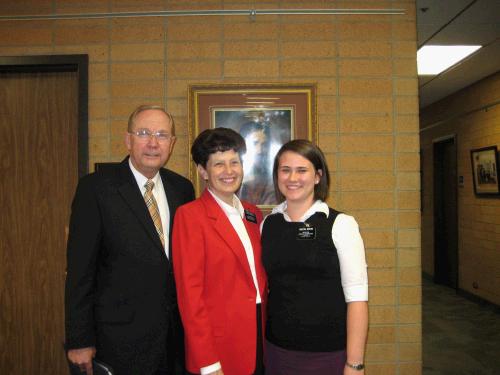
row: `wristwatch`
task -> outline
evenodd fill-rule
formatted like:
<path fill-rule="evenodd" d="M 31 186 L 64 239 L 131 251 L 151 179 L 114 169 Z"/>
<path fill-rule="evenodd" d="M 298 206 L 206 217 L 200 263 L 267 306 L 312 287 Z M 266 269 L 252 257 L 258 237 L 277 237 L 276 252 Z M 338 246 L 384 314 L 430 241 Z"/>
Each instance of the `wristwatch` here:
<path fill-rule="evenodd" d="M 348 362 L 346 362 L 346 366 L 347 366 L 355 370 L 360 371 L 364 369 L 365 367 L 363 363 L 360 363 L 352 364 Z"/>

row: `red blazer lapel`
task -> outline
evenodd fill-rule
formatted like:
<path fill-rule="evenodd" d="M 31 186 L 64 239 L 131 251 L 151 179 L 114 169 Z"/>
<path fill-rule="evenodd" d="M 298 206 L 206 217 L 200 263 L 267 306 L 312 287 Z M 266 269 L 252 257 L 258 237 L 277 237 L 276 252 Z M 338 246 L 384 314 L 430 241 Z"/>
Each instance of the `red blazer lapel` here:
<path fill-rule="evenodd" d="M 222 209 L 209 192 L 205 189 L 200 198 L 204 204 L 206 209 L 207 215 L 213 222 L 213 226 L 214 230 L 233 252 L 236 256 L 253 286 L 253 280 L 245 250 L 237 233 Z M 253 246 L 253 239 L 252 244 Z"/>

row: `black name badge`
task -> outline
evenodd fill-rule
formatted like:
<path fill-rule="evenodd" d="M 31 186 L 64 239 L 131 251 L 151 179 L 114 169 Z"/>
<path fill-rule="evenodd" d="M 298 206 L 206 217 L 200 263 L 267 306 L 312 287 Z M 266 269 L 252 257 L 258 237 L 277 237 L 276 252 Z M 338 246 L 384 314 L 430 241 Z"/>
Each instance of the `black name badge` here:
<path fill-rule="evenodd" d="M 308 226 L 302 226 L 304 227 L 299 227 L 297 233 L 297 239 L 300 240 L 312 240 L 316 238 L 316 231 L 314 227 Z"/>
<path fill-rule="evenodd" d="M 254 223 L 257 223 L 257 219 L 255 214 L 247 210 L 244 210 L 245 217 L 247 221 Z"/>

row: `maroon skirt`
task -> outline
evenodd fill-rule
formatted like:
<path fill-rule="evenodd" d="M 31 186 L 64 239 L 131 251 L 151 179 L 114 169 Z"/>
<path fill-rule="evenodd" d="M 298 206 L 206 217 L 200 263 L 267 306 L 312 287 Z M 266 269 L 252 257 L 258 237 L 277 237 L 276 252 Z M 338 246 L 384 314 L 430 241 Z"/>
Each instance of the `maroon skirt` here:
<path fill-rule="evenodd" d="M 274 345 L 266 340 L 265 343 L 265 371 L 266 375 L 343 375 L 346 359 L 346 350 L 331 352 L 311 352 L 287 350 Z"/>

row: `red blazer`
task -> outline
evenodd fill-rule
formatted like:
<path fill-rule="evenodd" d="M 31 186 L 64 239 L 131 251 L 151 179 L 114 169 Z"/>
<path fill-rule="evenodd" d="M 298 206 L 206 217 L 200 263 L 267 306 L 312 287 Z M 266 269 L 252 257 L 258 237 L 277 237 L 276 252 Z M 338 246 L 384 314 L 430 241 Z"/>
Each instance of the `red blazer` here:
<path fill-rule="evenodd" d="M 210 193 L 206 189 L 200 198 L 177 209 L 174 221 L 172 251 L 179 308 L 185 331 L 186 365 L 189 372 L 199 373 L 201 368 L 220 361 L 224 375 L 243 375 L 252 374 L 255 368 L 256 348 L 256 291 L 244 247 L 226 215 Z M 262 312 L 266 311 L 265 304 L 267 281 L 261 259 L 260 226 L 262 215 L 258 208 L 243 201 L 244 209 L 256 214 L 257 223 L 253 223 L 244 217 L 243 220 L 253 247 L 257 278 L 262 300 Z"/>

